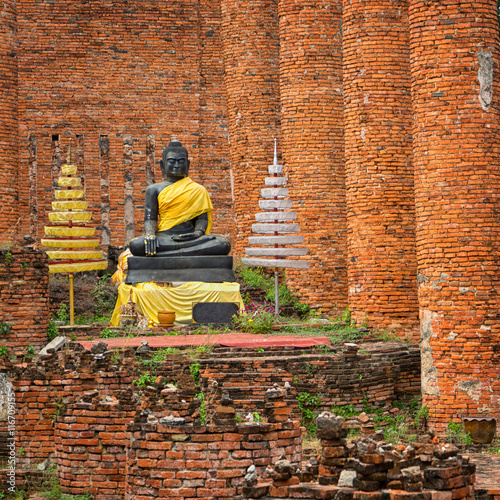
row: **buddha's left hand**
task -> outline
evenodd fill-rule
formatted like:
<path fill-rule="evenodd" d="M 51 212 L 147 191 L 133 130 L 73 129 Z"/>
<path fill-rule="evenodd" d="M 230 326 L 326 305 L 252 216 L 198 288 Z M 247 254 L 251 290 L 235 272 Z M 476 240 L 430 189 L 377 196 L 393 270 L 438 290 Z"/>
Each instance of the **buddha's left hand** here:
<path fill-rule="evenodd" d="M 204 235 L 205 234 L 202 230 L 198 230 L 191 233 L 186 233 L 178 235 L 172 236 L 172 240 L 182 242 L 197 239 Z"/>

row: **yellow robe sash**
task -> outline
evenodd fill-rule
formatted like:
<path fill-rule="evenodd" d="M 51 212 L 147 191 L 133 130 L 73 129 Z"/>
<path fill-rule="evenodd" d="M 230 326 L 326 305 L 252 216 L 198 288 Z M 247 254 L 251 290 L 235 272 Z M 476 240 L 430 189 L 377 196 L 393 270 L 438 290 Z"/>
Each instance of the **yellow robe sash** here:
<path fill-rule="evenodd" d="M 204 213 L 208 213 L 208 224 L 206 232 L 208 235 L 212 224 L 211 217 L 211 212 L 213 209 L 208 193 L 204 187 L 192 181 L 188 176 L 163 189 L 158 196 L 159 217 L 158 218 L 158 231 L 163 231 L 194 218 Z"/>

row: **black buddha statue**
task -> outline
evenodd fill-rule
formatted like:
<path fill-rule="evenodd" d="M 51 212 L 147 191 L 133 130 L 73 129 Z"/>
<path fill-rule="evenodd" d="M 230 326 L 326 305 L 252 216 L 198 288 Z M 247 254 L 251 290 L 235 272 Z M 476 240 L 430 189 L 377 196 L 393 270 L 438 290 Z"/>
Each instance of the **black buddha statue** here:
<path fill-rule="evenodd" d="M 173 139 L 163 151 L 160 164 L 163 177 L 162 182 L 151 185 L 146 189 L 145 200 L 145 220 L 144 225 L 145 235 L 133 239 L 130 243 L 130 251 L 134 257 L 129 257 L 127 283 L 156 280 L 165 281 L 234 281 L 232 270 L 232 257 L 227 257 L 231 248 L 229 240 L 224 237 L 210 234 L 212 204 L 205 188 L 188 177 L 189 165 L 188 152 L 177 139 Z M 218 277 L 214 271 L 196 273 L 194 269 L 207 269 L 207 264 L 209 269 L 230 268 L 230 273 L 223 272 Z M 192 268 L 193 272 L 181 271 Z"/>

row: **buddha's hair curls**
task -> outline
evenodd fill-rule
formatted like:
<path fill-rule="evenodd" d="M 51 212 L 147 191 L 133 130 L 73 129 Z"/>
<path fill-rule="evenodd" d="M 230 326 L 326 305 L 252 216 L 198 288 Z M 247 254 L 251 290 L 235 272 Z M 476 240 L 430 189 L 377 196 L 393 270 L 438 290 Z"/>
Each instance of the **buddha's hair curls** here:
<path fill-rule="evenodd" d="M 186 156 L 186 158 L 188 158 L 188 154 L 187 149 L 183 147 L 180 141 L 176 139 L 172 140 L 171 140 L 167 147 L 164 148 L 162 154 L 162 158 L 165 163 L 166 159 L 166 155 L 170 152 L 183 152 Z"/>

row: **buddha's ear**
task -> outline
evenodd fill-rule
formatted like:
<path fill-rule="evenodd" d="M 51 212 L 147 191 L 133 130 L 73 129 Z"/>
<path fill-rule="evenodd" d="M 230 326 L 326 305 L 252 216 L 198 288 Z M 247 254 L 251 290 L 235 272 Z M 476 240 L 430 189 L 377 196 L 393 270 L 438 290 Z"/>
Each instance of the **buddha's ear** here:
<path fill-rule="evenodd" d="M 186 173 L 188 176 L 189 171 L 190 163 L 189 157 L 187 160 L 187 166 Z"/>
<path fill-rule="evenodd" d="M 160 166 L 162 174 L 162 178 L 164 181 L 165 177 L 165 164 L 163 160 L 160 160 Z"/>

